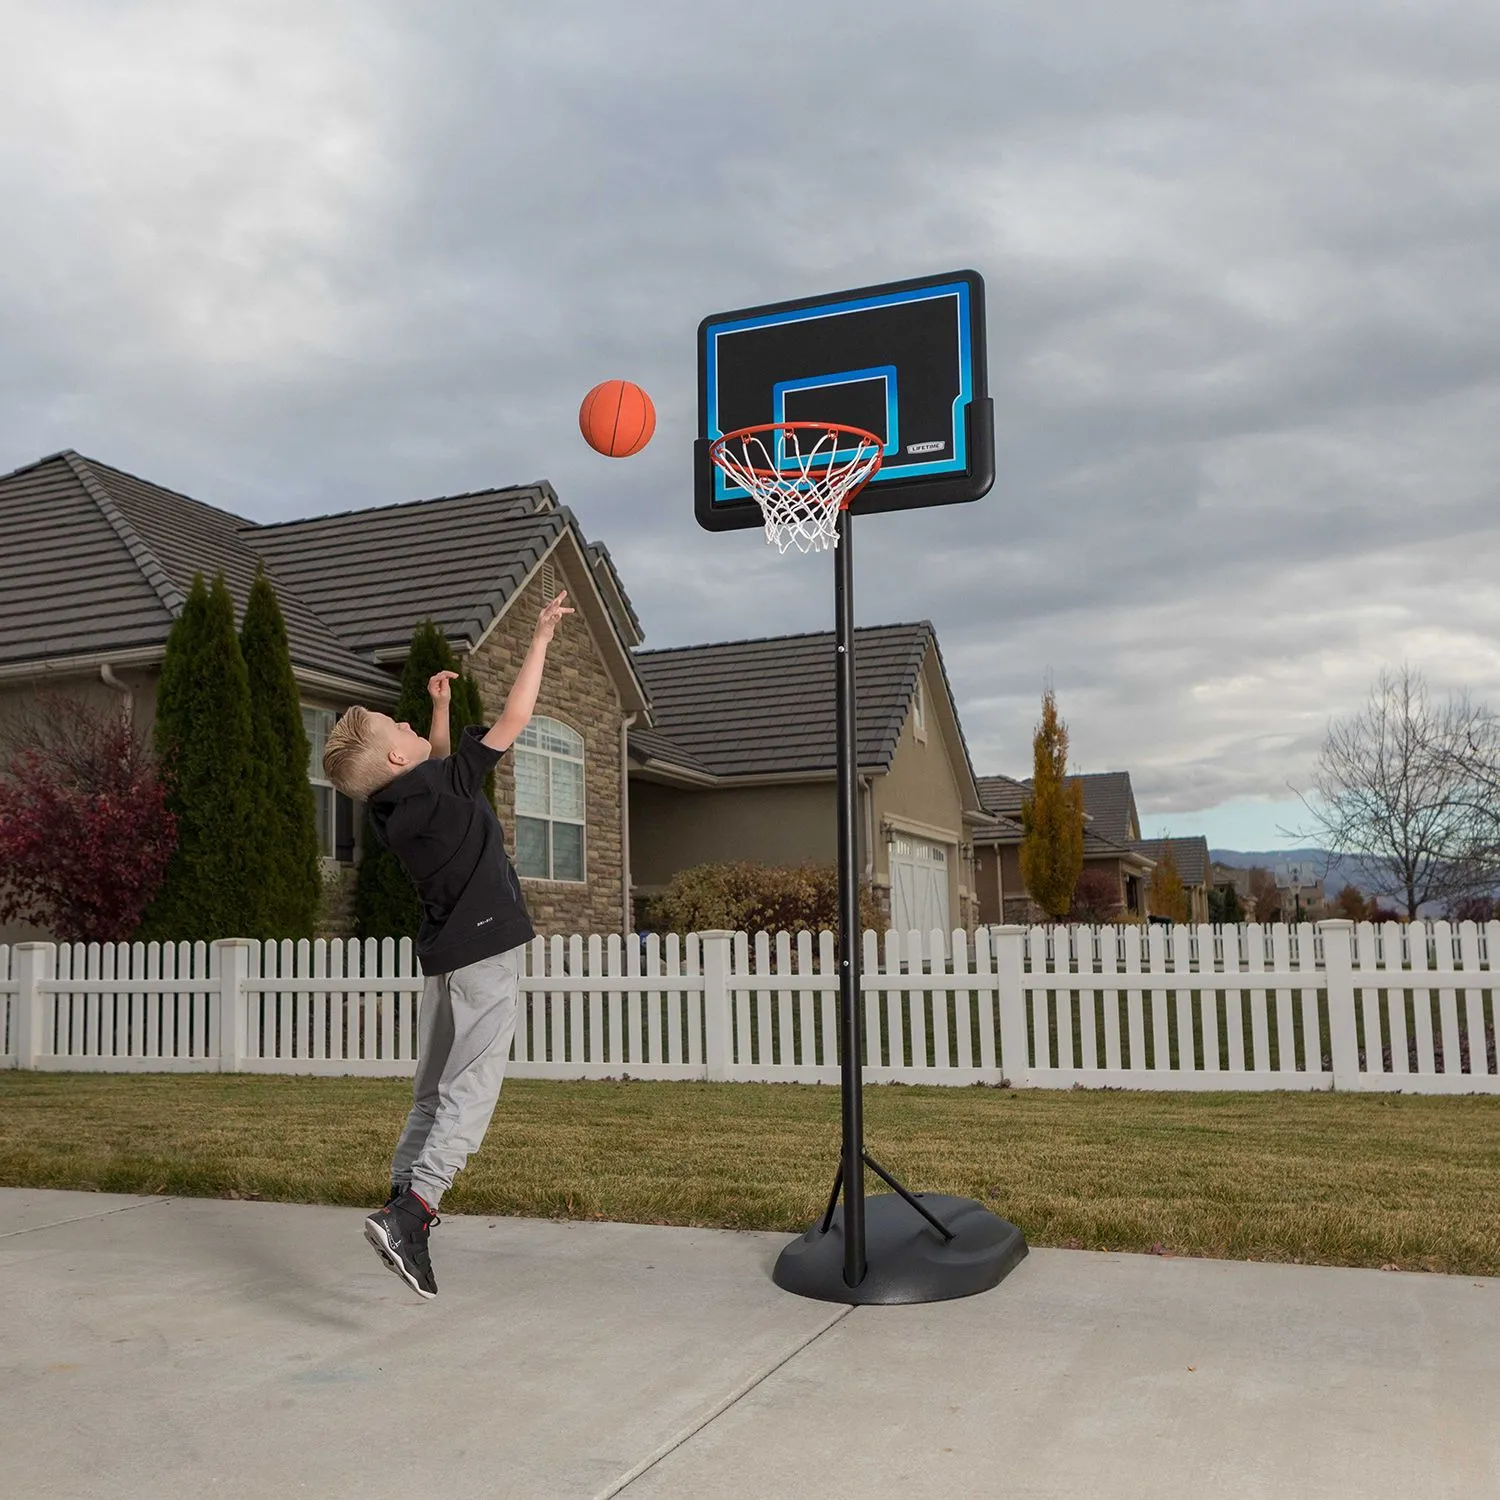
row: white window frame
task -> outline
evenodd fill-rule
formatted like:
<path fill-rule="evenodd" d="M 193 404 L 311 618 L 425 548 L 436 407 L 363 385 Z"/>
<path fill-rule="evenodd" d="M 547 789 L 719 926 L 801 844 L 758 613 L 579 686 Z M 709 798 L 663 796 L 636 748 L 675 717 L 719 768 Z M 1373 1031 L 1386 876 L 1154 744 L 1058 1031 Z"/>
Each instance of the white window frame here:
<path fill-rule="evenodd" d="M 304 703 L 300 705 L 303 727 L 309 741 L 309 782 L 315 788 L 327 788 L 326 817 L 319 817 L 318 837 L 320 859 L 329 862 L 335 861 L 337 846 L 337 790 L 324 774 L 321 762 L 321 748 L 338 717 L 338 711 Z M 323 721 L 319 733 L 319 719 Z M 318 804 L 315 794 L 315 810 Z"/>
<path fill-rule="evenodd" d="M 520 878 L 569 885 L 586 884 L 588 875 L 586 746 L 582 734 L 561 720 L 540 716 L 534 717 L 514 743 L 516 796 L 515 808 L 516 834 L 515 838 L 516 870 Z M 583 814 L 577 818 L 557 816 L 551 804 L 552 762 L 575 765 L 583 799 Z M 534 756 L 543 760 L 547 768 L 548 806 L 545 813 L 523 809 L 520 768 L 524 756 Z M 522 869 L 520 862 L 520 825 L 523 820 L 545 824 L 546 830 L 547 870 L 541 873 Z M 580 866 L 577 877 L 556 875 L 556 852 L 552 828 L 560 825 L 579 828 Z M 566 753 L 542 742 L 545 735 L 567 742 L 576 742 L 577 754 Z"/>
<path fill-rule="evenodd" d="M 925 697 L 922 678 L 919 673 L 916 683 L 912 701 L 913 726 L 915 739 L 925 743 L 927 736 L 926 728 Z"/>

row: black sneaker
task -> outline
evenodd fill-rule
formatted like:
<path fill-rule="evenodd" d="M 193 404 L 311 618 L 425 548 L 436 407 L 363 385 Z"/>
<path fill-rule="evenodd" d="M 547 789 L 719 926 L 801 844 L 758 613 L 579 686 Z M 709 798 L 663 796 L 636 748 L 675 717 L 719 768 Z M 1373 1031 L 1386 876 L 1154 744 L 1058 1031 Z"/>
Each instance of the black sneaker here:
<path fill-rule="evenodd" d="M 389 1268 L 423 1298 L 436 1296 L 437 1288 L 428 1250 L 429 1230 L 441 1220 L 409 1189 L 369 1215 L 364 1222 L 364 1236 Z"/>

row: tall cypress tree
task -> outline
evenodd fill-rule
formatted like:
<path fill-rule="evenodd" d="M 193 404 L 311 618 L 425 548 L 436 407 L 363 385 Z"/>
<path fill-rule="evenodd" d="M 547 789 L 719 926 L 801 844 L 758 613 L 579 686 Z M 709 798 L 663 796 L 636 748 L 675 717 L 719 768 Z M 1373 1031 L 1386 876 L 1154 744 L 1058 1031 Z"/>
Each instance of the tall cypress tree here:
<path fill-rule="evenodd" d="M 260 871 L 248 915 L 248 935 L 267 938 L 312 938 L 322 891 L 315 799 L 309 778 L 309 745 L 301 714 L 300 696 L 291 663 L 285 622 L 271 583 L 261 569 L 251 587 L 240 638 L 250 686 L 252 733 L 252 778 L 258 812 L 252 833 L 249 863 Z"/>
<path fill-rule="evenodd" d="M 242 934 L 246 910 L 253 905 L 246 848 L 255 814 L 251 784 L 251 717 L 249 679 L 236 632 L 233 601 L 221 573 L 209 588 L 199 573 L 168 639 L 158 695 L 154 734 L 158 758 L 169 786 L 168 805 L 177 818 L 179 841 L 164 882 L 144 916 L 138 936 L 149 940 L 208 940 Z"/>
<path fill-rule="evenodd" d="M 1021 873 L 1031 897 L 1056 921 L 1066 916 L 1083 866 L 1083 793 L 1081 783 L 1066 784 L 1067 727 L 1058 717 L 1053 689 L 1044 693 L 1042 719 L 1034 736 L 1034 765 L 1031 794 L 1022 807 L 1023 839 L 1020 850 Z"/>
<path fill-rule="evenodd" d="M 382 845 L 367 820 L 363 854 L 359 869 L 355 911 L 356 929 L 360 937 L 416 936 L 423 912 L 415 889 L 398 860 Z M 418 733 L 427 736 L 431 725 L 431 700 L 426 687 L 431 676 L 441 670 L 455 670 L 455 658 L 445 635 L 431 619 L 422 621 L 415 630 L 403 670 L 397 702 L 391 717 L 409 723 Z M 454 711 L 450 707 L 450 725 L 454 723 Z"/>

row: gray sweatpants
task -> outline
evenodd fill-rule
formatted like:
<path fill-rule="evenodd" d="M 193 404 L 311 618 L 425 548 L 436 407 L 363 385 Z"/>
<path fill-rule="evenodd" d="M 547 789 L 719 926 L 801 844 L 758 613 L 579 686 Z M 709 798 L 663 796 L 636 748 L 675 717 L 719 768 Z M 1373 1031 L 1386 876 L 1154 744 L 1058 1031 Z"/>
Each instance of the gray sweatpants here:
<path fill-rule="evenodd" d="M 477 963 L 426 979 L 418 1020 L 418 1052 L 413 1105 L 394 1155 L 391 1172 L 392 1184 L 411 1187 L 434 1211 L 456 1174 L 480 1145 L 496 1106 L 511 1049 L 517 1014 L 518 980 L 524 961 L 524 945 Z"/>

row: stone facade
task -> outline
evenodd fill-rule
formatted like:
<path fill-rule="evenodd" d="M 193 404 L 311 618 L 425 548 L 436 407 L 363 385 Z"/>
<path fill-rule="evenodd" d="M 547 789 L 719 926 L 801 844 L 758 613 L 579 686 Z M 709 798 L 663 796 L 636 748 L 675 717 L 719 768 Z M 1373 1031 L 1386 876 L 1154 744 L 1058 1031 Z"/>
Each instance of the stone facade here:
<path fill-rule="evenodd" d="M 332 863 L 324 860 L 322 894 L 314 931 L 315 938 L 343 939 L 355 936 L 355 902 L 357 887 L 357 867 L 352 863 Z"/>
<path fill-rule="evenodd" d="M 584 738 L 586 795 L 585 881 L 575 883 L 522 878 L 523 895 L 539 935 L 561 935 L 620 932 L 624 918 L 624 848 L 621 797 L 621 698 L 581 611 L 563 620 L 551 644 L 535 713 L 563 722 Z M 498 717 L 530 643 L 537 617 L 546 600 L 539 571 L 465 665 L 478 683 L 487 717 Z M 514 756 L 503 757 L 496 775 L 496 805 L 510 848 L 514 848 Z M 557 583 L 576 597 L 590 582 L 568 578 L 560 568 Z"/>

